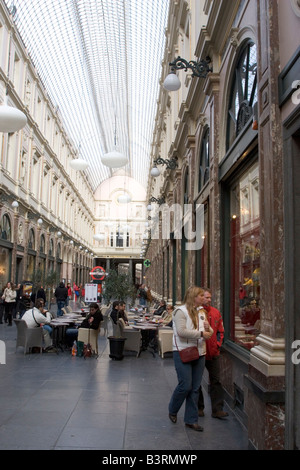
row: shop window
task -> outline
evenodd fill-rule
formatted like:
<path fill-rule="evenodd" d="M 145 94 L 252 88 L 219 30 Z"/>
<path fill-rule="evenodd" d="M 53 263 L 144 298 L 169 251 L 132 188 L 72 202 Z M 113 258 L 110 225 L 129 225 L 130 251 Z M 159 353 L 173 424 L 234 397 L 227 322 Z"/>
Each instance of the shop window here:
<path fill-rule="evenodd" d="M 235 71 L 228 112 L 227 145 L 227 149 L 229 149 L 235 140 L 249 122 L 253 115 L 253 106 L 257 101 L 257 61 L 256 46 L 253 42 L 249 42 L 243 49 L 236 67 Z"/>
<path fill-rule="evenodd" d="M 245 348 L 250 349 L 257 344 L 256 338 L 260 331 L 260 228 L 259 205 L 259 180 L 258 163 L 255 163 L 244 173 L 237 178 L 230 188 L 230 283 L 230 310 L 231 314 L 230 325 L 230 335 L 232 340 Z"/>
<path fill-rule="evenodd" d="M 6 248 L 2 247 L 0 247 L 0 287 L 1 291 L 5 286 L 9 279 L 10 269 L 10 261 L 11 257 L 10 250 Z"/>
<path fill-rule="evenodd" d="M 4 241 L 5 240 L 11 241 L 11 225 L 9 217 L 5 214 L 2 218 L 0 228 L 1 237 Z"/>
<path fill-rule="evenodd" d="M 210 162 L 209 143 L 209 127 L 205 132 L 201 144 L 200 161 L 199 171 L 198 188 L 199 193 L 203 188 L 209 179 L 209 166 Z"/>

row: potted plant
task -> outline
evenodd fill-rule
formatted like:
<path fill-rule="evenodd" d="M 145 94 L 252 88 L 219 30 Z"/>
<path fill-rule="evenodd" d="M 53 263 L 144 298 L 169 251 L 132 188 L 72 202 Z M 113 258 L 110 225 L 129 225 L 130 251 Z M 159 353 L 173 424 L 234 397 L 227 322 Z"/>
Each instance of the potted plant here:
<path fill-rule="evenodd" d="M 115 300 L 123 300 L 134 299 L 136 294 L 132 279 L 130 275 L 122 273 L 118 273 L 116 269 L 110 269 L 106 277 L 103 292 L 103 296 L 104 300 L 108 303 Z M 110 356 L 112 359 L 119 360 L 123 359 L 124 344 L 126 340 L 126 338 L 119 336 L 114 335 L 108 337 L 110 344 Z"/>

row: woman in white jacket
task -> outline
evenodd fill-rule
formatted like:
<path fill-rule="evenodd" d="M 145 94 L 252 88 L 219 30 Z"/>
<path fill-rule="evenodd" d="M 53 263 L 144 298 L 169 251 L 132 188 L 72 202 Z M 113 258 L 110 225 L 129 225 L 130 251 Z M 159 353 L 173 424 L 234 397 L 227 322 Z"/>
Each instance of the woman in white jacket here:
<path fill-rule="evenodd" d="M 205 309 L 201 306 L 205 292 L 200 287 L 194 286 L 188 289 L 185 296 L 183 305 L 177 308 L 173 314 L 173 356 L 178 379 L 178 384 L 174 391 L 169 404 L 169 418 L 173 423 L 177 423 L 177 413 L 185 400 L 185 406 L 184 421 L 187 427 L 191 428 L 196 431 L 203 431 L 202 427 L 198 425 L 198 398 L 199 390 L 205 365 L 206 346 L 205 341 L 211 337 L 213 331 L 206 319 Z M 199 359 L 187 363 L 183 363 L 180 357 L 179 351 L 185 348 L 197 345 L 199 353 Z"/>
<path fill-rule="evenodd" d="M 16 304 L 16 289 L 15 291 L 14 286 L 12 283 L 8 282 L 6 287 L 4 290 L 2 297 L 2 298 L 4 302 L 5 314 L 4 320 L 5 318 L 5 322 L 8 322 L 8 326 L 12 326 L 12 317 L 13 309 Z"/>

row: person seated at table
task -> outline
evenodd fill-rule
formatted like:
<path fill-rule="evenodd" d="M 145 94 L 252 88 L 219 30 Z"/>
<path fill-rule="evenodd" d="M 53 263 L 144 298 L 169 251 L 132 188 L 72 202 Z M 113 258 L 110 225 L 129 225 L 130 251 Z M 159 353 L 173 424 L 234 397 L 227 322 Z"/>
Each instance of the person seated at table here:
<path fill-rule="evenodd" d="M 117 321 L 119 317 L 119 301 L 114 301 L 112 307 L 112 312 L 111 310 L 110 316 L 115 324 L 117 324 Z"/>
<path fill-rule="evenodd" d="M 94 330 L 98 330 L 100 324 L 103 320 L 103 316 L 99 307 L 97 303 L 91 303 L 89 306 L 90 311 L 86 318 L 82 322 L 78 328 L 73 327 L 71 328 L 67 328 L 66 333 L 66 342 L 68 346 L 72 346 L 73 342 L 77 340 L 78 334 L 78 329 L 83 328 L 89 328 Z"/>
<path fill-rule="evenodd" d="M 153 315 L 162 315 L 162 314 L 166 309 L 166 302 L 163 300 L 161 300 L 157 309 L 155 311 L 154 309 Z"/>
<path fill-rule="evenodd" d="M 126 314 L 125 309 L 126 305 L 124 301 L 120 301 L 119 304 L 118 317 L 119 319 L 123 319 L 125 323 L 125 325 L 127 325 L 129 324 L 127 315 Z"/>
<path fill-rule="evenodd" d="M 163 325 L 164 326 L 172 326 L 172 319 L 174 308 L 174 306 L 169 304 L 166 306 L 166 310 L 162 313 L 161 319 L 159 319 L 158 323 Z"/>
<path fill-rule="evenodd" d="M 22 320 L 24 320 L 29 328 L 38 328 L 42 325 L 43 331 L 44 350 L 47 351 L 53 349 L 52 341 L 51 337 L 52 329 L 50 325 L 51 319 L 51 313 L 44 309 L 44 303 L 43 299 L 37 299 L 33 308 L 26 311 L 22 317 Z"/>

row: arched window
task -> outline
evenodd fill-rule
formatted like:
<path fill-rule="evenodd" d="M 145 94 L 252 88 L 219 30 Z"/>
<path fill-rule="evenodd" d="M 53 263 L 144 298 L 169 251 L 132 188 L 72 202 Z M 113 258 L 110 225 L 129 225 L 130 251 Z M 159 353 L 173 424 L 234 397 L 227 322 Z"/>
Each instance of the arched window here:
<path fill-rule="evenodd" d="M 229 149 L 233 143 L 235 139 L 241 132 L 252 117 L 253 113 L 252 107 L 257 100 L 257 60 L 256 45 L 252 42 L 248 42 L 242 51 L 238 62 L 235 71 L 229 104 L 228 114 L 227 137 L 227 149 Z"/>
<path fill-rule="evenodd" d="M 35 248 L 35 234 L 33 229 L 30 229 L 29 233 L 28 246 L 29 248 L 34 250 Z"/>
<path fill-rule="evenodd" d="M 5 240 L 11 241 L 11 225 L 9 217 L 7 214 L 3 215 L 0 228 L 1 238 Z"/>
<path fill-rule="evenodd" d="M 209 128 L 207 128 L 204 134 L 201 145 L 200 158 L 199 172 L 198 187 L 198 191 L 200 192 L 208 180 L 209 178 L 210 153 L 209 150 Z"/>
<path fill-rule="evenodd" d="M 49 246 L 49 256 L 54 256 L 54 244 L 53 239 L 50 239 Z"/>
<path fill-rule="evenodd" d="M 40 242 L 40 253 L 45 253 L 45 236 L 43 235 L 41 235 Z"/>

